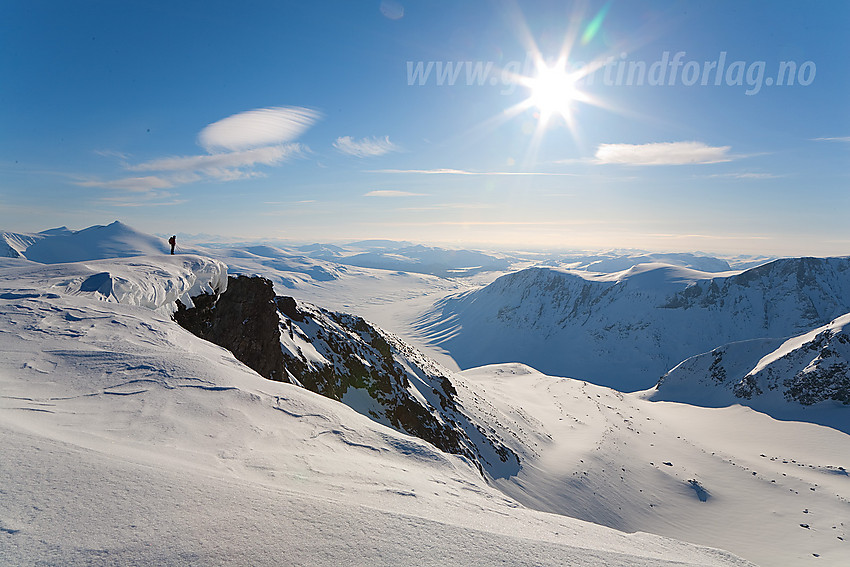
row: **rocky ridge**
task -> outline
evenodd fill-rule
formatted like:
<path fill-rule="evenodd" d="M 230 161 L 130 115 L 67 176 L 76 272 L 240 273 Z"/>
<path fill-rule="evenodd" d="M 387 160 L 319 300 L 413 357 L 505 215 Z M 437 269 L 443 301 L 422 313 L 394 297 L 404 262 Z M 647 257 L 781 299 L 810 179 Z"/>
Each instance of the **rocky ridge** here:
<path fill-rule="evenodd" d="M 333 312 L 305 303 L 298 303 L 291 297 L 275 296 L 271 281 L 260 277 L 230 276 L 227 291 L 219 296 L 193 297 L 194 309 L 179 305 L 174 317 L 178 323 L 198 336 L 228 349 L 241 361 L 268 379 L 289 382 L 343 403 L 376 421 L 402 432 L 424 439 L 444 451 L 465 456 L 493 477 L 508 476 L 519 469 L 519 458 L 493 434 L 472 419 L 457 402 L 457 393 L 447 371 L 396 337 L 353 315 Z"/>

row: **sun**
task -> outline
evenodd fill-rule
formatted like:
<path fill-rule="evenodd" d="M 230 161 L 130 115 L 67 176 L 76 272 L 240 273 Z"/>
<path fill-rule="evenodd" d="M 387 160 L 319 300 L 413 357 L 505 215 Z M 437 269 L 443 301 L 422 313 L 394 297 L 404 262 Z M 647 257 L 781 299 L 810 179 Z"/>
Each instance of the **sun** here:
<path fill-rule="evenodd" d="M 551 66 L 544 63 L 537 64 L 536 75 L 523 81 L 530 93 L 527 103 L 530 107 L 536 107 L 540 114 L 539 120 L 544 125 L 554 118 L 560 117 L 570 125 L 574 103 L 582 98 L 581 94 L 576 84 L 578 77 L 568 72 L 564 63 L 559 62 Z"/>

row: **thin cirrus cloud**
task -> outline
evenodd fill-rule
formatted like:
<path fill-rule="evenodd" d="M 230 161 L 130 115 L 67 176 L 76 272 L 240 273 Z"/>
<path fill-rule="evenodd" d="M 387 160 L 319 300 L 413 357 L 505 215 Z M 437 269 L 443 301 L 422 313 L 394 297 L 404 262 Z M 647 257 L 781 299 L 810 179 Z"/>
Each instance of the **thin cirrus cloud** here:
<path fill-rule="evenodd" d="M 273 107 L 242 112 L 210 124 L 199 133 L 197 141 L 208 153 L 199 155 L 165 157 L 130 165 L 122 159 L 122 166 L 126 171 L 151 173 L 143 176 L 131 176 L 110 180 L 84 180 L 76 183 L 81 186 L 109 188 L 139 193 L 164 189 L 206 180 L 211 180 L 223 182 L 262 176 L 261 172 L 255 170 L 256 165 L 275 166 L 291 159 L 303 156 L 308 150 L 303 144 L 292 142 L 320 117 L 319 112 L 299 107 Z M 123 154 L 101 151 L 100 155 L 125 158 Z"/>
<path fill-rule="evenodd" d="M 782 175 L 758 172 L 734 172 L 732 173 L 715 174 L 707 176 L 710 178 L 727 178 L 747 180 L 756 179 L 775 179 L 783 177 Z"/>
<path fill-rule="evenodd" d="M 820 137 L 810 139 L 813 141 L 825 141 L 846 142 L 850 142 L 850 136 L 845 136 L 841 137 Z"/>
<path fill-rule="evenodd" d="M 212 172 L 229 170 L 258 165 L 276 165 L 287 159 L 301 155 L 304 147 L 297 143 L 287 144 L 261 147 L 240 151 L 203 155 L 162 158 L 126 167 L 131 171 L 201 171 Z"/>
<path fill-rule="evenodd" d="M 343 153 L 357 157 L 373 157 L 383 155 L 390 152 L 399 151 L 398 147 L 390 141 L 388 136 L 381 138 L 365 138 L 357 140 L 349 136 L 343 136 L 336 139 L 333 146 Z"/>
<path fill-rule="evenodd" d="M 167 189 L 174 186 L 174 182 L 158 176 L 137 176 L 135 177 L 127 177 L 119 179 L 106 181 L 94 180 L 85 180 L 77 181 L 76 185 L 84 187 L 93 187 L 117 189 L 132 192 L 146 193 L 147 192 L 160 189 Z"/>
<path fill-rule="evenodd" d="M 411 192 L 395 190 L 374 190 L 366 193 L 362 196 L 369 197 L 407 197 L 424 196 L 427 194 Z"/>
<path fill-rule="evenodd" d="M 674 165 L 707 164 L 726 162 L 736 158 L 729 154 L 730 146 L 709 146 L 700 142 L 692 141 L 688 142 L 675 142 L 636 144 L 600 144 L 595 154 L 594 164 L 649 165 Z"/>

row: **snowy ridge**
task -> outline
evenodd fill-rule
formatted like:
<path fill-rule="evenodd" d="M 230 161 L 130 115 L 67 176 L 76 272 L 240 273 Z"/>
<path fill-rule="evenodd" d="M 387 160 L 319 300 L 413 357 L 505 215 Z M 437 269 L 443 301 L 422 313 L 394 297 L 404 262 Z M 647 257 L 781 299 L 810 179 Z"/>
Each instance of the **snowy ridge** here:
<path fill-rule="evenodd" d="M 647 534 L 630 535 L 573 519 L 526 510 L 487 485 L 469 462 L 436 450 L 432 445 L 382 426 L 338 403 L 289 384 L 265 380 L 234 359 L 227 351 L 195 337 L 158 312 L 98 298 L 96 292 L 72 291 L 80 277 L 106 271 L 107 262 L 95 267 L 56 265 L 53 272 L 28 272 L 18 265 L 0 271 L 0 428 L 3 440 L 0 480 L 0 554 L 9 564 L 231 564 L 276 565 L 282 563 L 319 565 L 359 564 L 534 565 L 747 565 L 729 553 Z M 170 257 L 138 261 L 143 267 L 111 262 L 128 270 L 158 267 L 147 274 L 162 289 L 178 267 Z M 65 286 L 55 285 L 67 271 Z"/>
<path fill-rule="evenodd" d="M 550 374 L 573 376 L 625 390 L 644 389 L 654 384 L 667 370 L 682 360 L 723 343 L 767 337 L 784 338 L 811 330 L 850 310 L 850 258 L 800 258 L 780 260 L 742 272 L 723 276 L 659 264 L 639 265 L 622 272 L 604 275 L 542 268 L 531 268 L 503 276 L 486 287 L 440 300 L 417 321 L 417 327 L 435 344 L 449 351 L 462 369 L 497 362 L 523 362 Z"/>
<path fill-rule="evenodd" d="M 828 324 L 822 327 L 800 336 L 791 338 L 781 345 L 777 350 L 770 354 L 763 357 L 748 375 L 755 375 L 762 372 L 768 366 L 775 363 L 780 359 L 789 356 L 793 351 L 797 350 L 810 343 L 814 342 L 822 335 L 827 334 L 826 340 L 838 333 L 843 332 L 843 328 L 850 323 L 850 313 L 837 318 Z M 847 340 L 839 340 L 839 344 L 845 344 Z"/>
<path fill-rule="evenodd" d="M 647 399 L 673 401 L 716 407 L 738 403 L 745 404 L 778 418 L 803 420 L 830 426 L 850 434 L 850 316 L 846 314 L 821 327 L 787 340 L 767 339 L 744 341 L 720 346 L 707 353 L 688 358 L 665 374 L 655 388 L 644 393 Z"/>

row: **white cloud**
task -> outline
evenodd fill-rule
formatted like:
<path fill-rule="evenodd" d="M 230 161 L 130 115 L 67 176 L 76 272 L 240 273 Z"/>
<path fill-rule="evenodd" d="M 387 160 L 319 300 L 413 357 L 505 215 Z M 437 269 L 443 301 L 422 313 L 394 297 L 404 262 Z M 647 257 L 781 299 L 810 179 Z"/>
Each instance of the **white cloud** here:
<path fill-rule="evenodd" d="M 712 147 L 700 142 L 672 142 L 668 143 L 628 144 L 600 144 L 595 155 L 595 164 L 658 165 L 710 164 L 730 161 L 735 158 L 729 155 L 730 146 Z"/>
<path fill-rule="evenodd" d="M 829 141 L 846 142 L 850 142 L 850 136 L 845 136 L 847 137 L 821 137 L 810 139 L 813 141 Z"/>
<path fill-rule="evenodd" d="M 380 7 L 380 12 L 387 18 L 393 20 L 400 20 L 404 15 L 404 6 L 393 0 L 382 0 Z"/>
<path fill-rule="evenodd" d="M 395 190 L 374 190 L 366 193 L 362 196 L 369 197 L 402 197 L 421 196 L 425 196 L 425 194 L 417 193 Z"/>
<path fill-rule="evenodd" d="M 198 144 L 211 153 L 224 150 L 231 151 L 240 151 L 289 142 L 296 139 L 321 117 L 320 113 L 310 109 L 299 107 L 271 107 L 238 113 L 208 125 L 198 134 Z"/>
<path fill-rule="evenodd" d="M 356 140 L 349 136 L 338 137 L 333 144 L 334 147 L 346 154 L 358 157 L 371 157 L 383 155 L 390 152 L 400 150 L 397 146 L 390 141 L 388 136 L 381 138 L 364 138 L 360 140 Z"/>
<path fill-rule="evenodd" d="M 138 193 L 154 191 L 206 180 L 229 181 L 262 177 L 262 173 L 251 169 L 260 165 L 273 166 L 293 158 L 300 157 L 309 150 L 301 144 L 289 141 L 299 135 L 319 117 L 318 112 L 298 107 L 280 107 L 254 110 L 236 114 L 209 125 L 200 132 L 197 140 L 210 153 L 198 155 L 165 157 L 134 164 L 122 163 L 123 169 L 130 172 L 151 172 L 145 176 L 131 176 L 110 180 L 83 180 L 76 183 L 81 186 L 110 188 Z M 126 155 L 108 151 L 98 151 L 100 155 L 125 159 Z"/>

